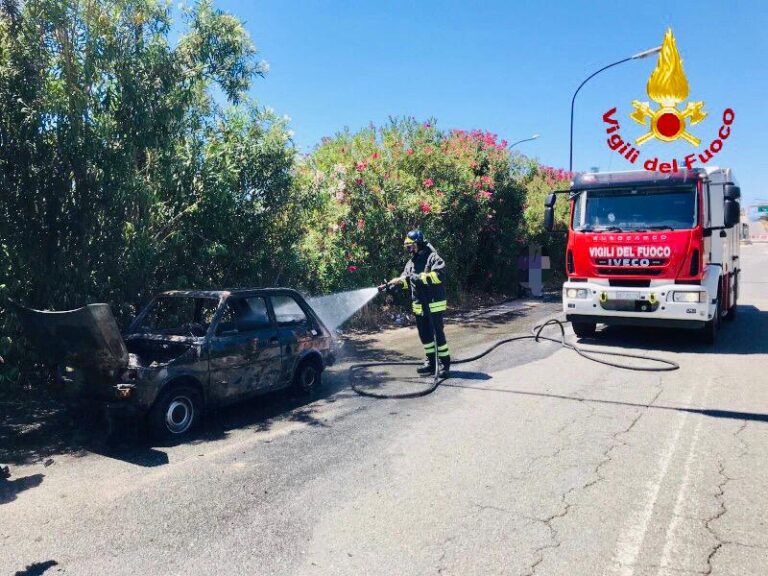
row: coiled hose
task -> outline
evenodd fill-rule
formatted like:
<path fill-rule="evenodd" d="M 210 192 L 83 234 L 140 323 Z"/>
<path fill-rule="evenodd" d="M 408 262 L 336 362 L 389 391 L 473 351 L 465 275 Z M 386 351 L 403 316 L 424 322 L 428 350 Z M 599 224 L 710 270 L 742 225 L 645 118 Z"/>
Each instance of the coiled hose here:
<path fill-rule="evenodd" d="M 452 361 L 452 365 L 464 364 L 478 360 L 486 356 L 501 346 L 517 341 L 532 339 L 537 342 L 544 340 L 559 343 L 564 347 L 591 361 L 612 367 L 628 370 L 654 372 L 674 371 L 680 368 L 679 364 L 670 360 L 644 355 L 605 351 L 586 351 L 574 344 L 567 342 L 565 338 L 565 322 L 557 319 L 550 319 L 542 324 L 534 326 L 530 335 L 521 335 L 499 340 L 483 351 L 473 356 Z M 440 379 L 436 362 L 435 371 L 432 384 L 427 388 L 416 391 L 397 394 L 386 394 L 363 389 L 352 379 L 351 388 L 359 395 L 372 398 L 383 399 L 403 399 L 423 397 L 435 391 L 442 382 L 450 377 Z M 412 361 L 381 361 L 355 364 L 349 367 L 349 373 L 352 377 L 355 371 L 367 368 L 390 366 L 420 366 L 422 362 Z M 658 364 L 654 366 L 630 366 L 595 357 L 596 355 L 638 359 Z M 542 331 L 549 326 L 558 326 L 560 330 L 560 339 L 542 335 Z"/>

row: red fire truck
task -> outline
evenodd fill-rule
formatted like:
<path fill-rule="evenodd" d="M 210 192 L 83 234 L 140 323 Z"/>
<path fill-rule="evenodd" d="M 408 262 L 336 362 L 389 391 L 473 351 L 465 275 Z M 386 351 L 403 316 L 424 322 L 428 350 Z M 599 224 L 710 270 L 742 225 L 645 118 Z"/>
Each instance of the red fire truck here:
<path fill-rule="evenodd" d="M 578 338 L 595 335 L 597 324 L 654 326 L 697 329 L 706 342 L 714 342 L 722 318 L 732 319 L 736 310 L 740 269 L 739 248 L 740 190 L 730 169 L 704 168 L 674 173 L 639 171 L 581 174 L 575 177 L 569 190 L 570 214 L 566 260 L 567 281 L 563 285 L 563 309 Z M 545 205 L 545 226 L 552 230 L 556 193 L 548 196 Z"/>

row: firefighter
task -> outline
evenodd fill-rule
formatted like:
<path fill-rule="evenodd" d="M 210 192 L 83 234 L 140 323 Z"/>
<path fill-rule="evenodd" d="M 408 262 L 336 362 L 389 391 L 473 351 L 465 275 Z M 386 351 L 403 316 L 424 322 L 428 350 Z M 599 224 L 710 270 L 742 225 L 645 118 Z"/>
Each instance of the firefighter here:
<path fill-rule="evenodd" d="M 450 354 L 444 331 L 443 315 L 447 306 L 445 286 L 445 262 L 437 253 L 434 247 L 425 240 L 423 233 L 419 229 L 408 232 L 404 240 L 404 247 L 411 256 L 400 276 L 391 280 L 382 286 L 389 289 L 399 286 L 405 290 L 410 290 L 413 312 L 416 317 L 418 333 L 426 355 L 425 364 L 416 370 L 420 374 L 430 374 L 435 371 L 437 358 L 441 364 L 440 377 L 447 377 L 450 369 Z"/>

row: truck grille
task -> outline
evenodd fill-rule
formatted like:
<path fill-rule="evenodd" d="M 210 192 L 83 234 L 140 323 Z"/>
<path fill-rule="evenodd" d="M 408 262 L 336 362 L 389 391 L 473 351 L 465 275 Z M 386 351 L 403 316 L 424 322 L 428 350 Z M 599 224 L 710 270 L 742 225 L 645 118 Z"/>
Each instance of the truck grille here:
<path fill-rule="evenodd" d="M 609 279 L 609 285 L 612 287 L 650 287 L 650 280 L 644 279 Z"/>
<path fill-rule="evenodd" d="M 655 268 L 643 268 L 639 267 L 635 268 L 609 268 L 597 268 L 597 273 L 603 275 L 626 276 L 657 276 L 662 273 L 663 269 Z"/>

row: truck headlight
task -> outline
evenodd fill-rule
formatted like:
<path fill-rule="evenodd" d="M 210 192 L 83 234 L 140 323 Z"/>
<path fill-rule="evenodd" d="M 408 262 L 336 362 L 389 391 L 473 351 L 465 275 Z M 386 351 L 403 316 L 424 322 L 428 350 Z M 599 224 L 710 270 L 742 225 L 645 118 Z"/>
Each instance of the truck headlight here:
<path fill-rule="evenodd" d="M 589 293 L 587 289 L 566 288 L 566 297 L 572 299 L 586 299 Z"/>
<path fill-rule="evenodd" d="M 689 303 L 699 303 L 705 301 L 705 297 L 706 293 L 698 291 L 674 291 L 672 294 L 672 299 L 674 302 Z"/>

